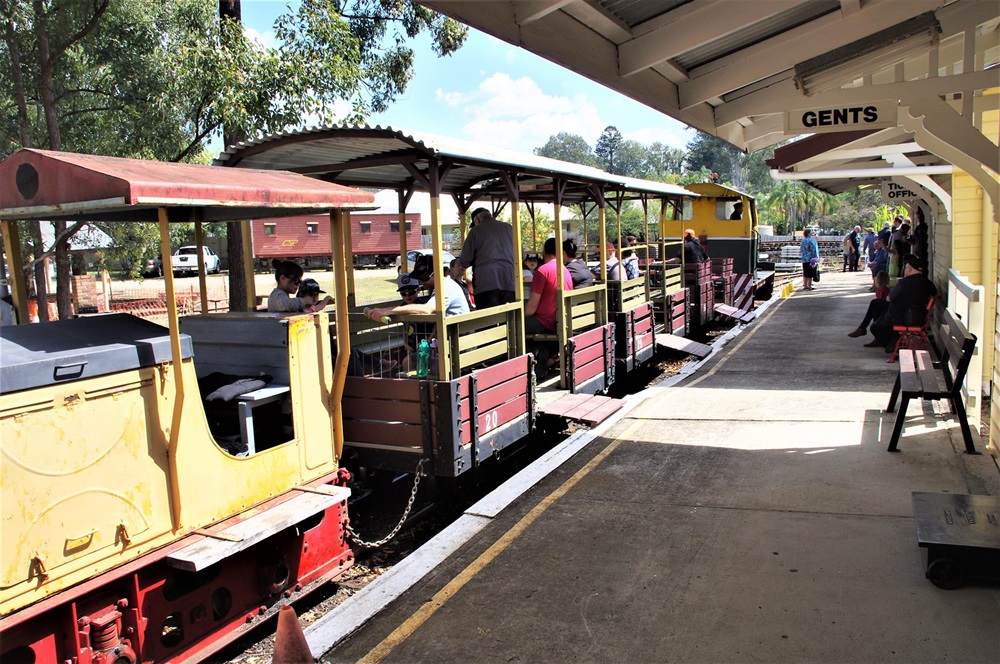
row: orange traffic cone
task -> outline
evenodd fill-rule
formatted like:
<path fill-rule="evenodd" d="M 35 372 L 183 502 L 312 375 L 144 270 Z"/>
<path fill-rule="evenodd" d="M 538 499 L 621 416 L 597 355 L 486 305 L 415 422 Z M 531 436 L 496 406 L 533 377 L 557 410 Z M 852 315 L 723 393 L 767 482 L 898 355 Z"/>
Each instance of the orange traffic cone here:
<path fill-rule="evenodd" d="M 293 607 L 285 606 L 279 610 L 272 661 L 273 664 L 301 664 L 305 662 L 311 663 L 315 661 Z"/>

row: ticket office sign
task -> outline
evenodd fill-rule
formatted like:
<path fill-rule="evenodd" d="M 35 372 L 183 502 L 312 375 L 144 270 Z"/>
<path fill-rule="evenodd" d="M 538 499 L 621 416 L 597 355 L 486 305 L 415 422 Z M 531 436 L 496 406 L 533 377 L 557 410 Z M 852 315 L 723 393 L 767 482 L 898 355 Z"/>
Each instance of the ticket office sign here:
<path fill-rule="evenodd" d="M 881 129 L 897 127 L 898 101 L 878 101 L 876 102 L 786 111 L 785 118 L 785 131 L 791 133 L 821 133 L 850 131 L 862 129 Z"/>
<path fill-rule="evenodd" d="M 916 192 L 894 182 L 887 182 L 883 181 L 881 188 L 883 201 L 887 203 L 892 203 L 902 201 L 910 201 L 918 199 L 922 197 Z"/>

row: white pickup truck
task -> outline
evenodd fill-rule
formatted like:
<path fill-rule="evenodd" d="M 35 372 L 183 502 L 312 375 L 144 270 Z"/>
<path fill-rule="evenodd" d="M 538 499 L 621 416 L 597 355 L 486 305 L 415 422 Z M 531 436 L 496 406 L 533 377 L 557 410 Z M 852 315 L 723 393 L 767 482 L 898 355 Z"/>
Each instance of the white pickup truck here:
<path fill-rule="evenodd" d="M 175 276 L 182 276 L 188 274 L 198 274 L 198 263 L 197 246 L 182 246 L 176 251 L 172 258 L 172 268 Z M 220 258 L 213 250 L 207 247 L 203 247 L 205 268 L 206 273 L 212 274 L 220 272 Z"/>

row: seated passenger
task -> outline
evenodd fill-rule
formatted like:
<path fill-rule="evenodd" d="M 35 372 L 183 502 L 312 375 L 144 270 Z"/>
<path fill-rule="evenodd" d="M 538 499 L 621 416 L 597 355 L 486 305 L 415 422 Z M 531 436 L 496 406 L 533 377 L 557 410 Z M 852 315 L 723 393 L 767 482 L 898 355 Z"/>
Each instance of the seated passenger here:
<path fill-rule="evenodd" d="M 543 264 L 536 270 L 531 289 L 531 294 L 525 306 L 525 332 L 528 336 L 536 334 L 553 333 L 556 328 L 556 305 L 558 294 L 558 285 L 556 267 L 556 245 L 555 238 L 547 238 L 543 248 Z M 539 380 L 546 375 L 551 367 L 558 363 L 558 350 L 553 344 L 537 343 L 529 346 L 529 351 L 536 356 L 536 376 Z M 573 290 L 572 276 L 567 268 L 563 265 L 564 289 L 568 291 Z"/>
<path fill-rule="evenodd" d="M 303 300 L 305 306 L 302 311 L 305 313 L 313 313 L 321 310 L 333 302 L 333 298 L 328 295 L 320 301 L 319 295 L 327 293 L 321 289 L 319 284 L 315 279 L 307 278 L 301 281 L 296 297 Z"/>
<path fill-rule="evenodd" d="M 583 260 L 577 257 L 577 243 L 571 238 L 567 238 L 563 243 L 563 249 L 564 265 L 571 275 L 574 289 L 584 288 L 593 285 L 594 277 Z"/>
<path fill-rule="evenodd" d="M 539 259 L 537 254 L 533 253 L 527 253 L 522 263 L 522 278 L 526 290 L 530 290 L 530 285 L 533 279 L 534 273 L 539 264 Z"/>
<path fill-rule="evenodd" d="M 321 303 L 301 297 L 292 297 L 297 291 L 302 282 L 303 268 L 296 263 L 288 260 L 274 259 L 272 265 L 275 271 L 276 288 L 269 294 L 267 312 L 304 312 L 307 307 L 314 306 L 316 310 L 321 309 L 334 300 L 328 296 L 323 299 Z M 316 295 L 320 292 L 316 280 L 309 280 L 316 284 Z"/>
<path fill-rule="evenodd" d="M 543 264 L 536 270 L 531 289 L 531 294 L 525 306 L 525 334 L 530 335 L 554 332 L 556 324 L 557 277 L 555 255 L 556 247 L 555 238 L 548 238 L 545 242 L 543 250 Z M 567 268 L 563 266 L 565 290 L 573 290 L 572 277 Z"/>
<path fill-rule="evenodd" d="M 616 246 L 611 242 L 606 242 L 607 264 L 607 276 L 608 280 L 621 280 L 621 264 L 616 255 Z"/>
<path fill-rule="evenodd" d="M 405 284 L 419 284 L 421 288 L 432 289 L 432 295 L 426 303 L 412 303 L 391 307 L 374 307 L 366 310 L 367 317 L 373 321 L 377 321 L 386 316 L 390 317 L 395 314 L 433 314 L 436 310 L 436 297 L 435 280 L 432 261 L 433 257 L 425 254 L 417 258 L 412 271 L 407 275 L 400 276 L 400 292 Z M 442 290 L 446 315 L 458 315 L 470 312 L 469 304 L 462 289 L 454 279 L 445 278 Z"/>

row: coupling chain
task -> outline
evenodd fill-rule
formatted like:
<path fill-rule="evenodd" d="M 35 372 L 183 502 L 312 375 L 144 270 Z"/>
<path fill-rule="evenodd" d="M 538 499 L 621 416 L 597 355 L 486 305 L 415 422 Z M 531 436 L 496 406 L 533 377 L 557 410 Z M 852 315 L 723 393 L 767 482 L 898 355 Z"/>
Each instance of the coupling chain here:
<path fill-rule="evenodd" d="M 352 526 L 348 523 L 347 530 L 351 540 L 358 545 L 364 548 L 372 549 L 381 547 L 393 539 L 400 530 L 411 512 L 417 493 L 421 478 L 422 468 L 427 458 L 421 458 L 417 465 L 415 472 L 415 479 L 404 511 L 399 521 L 390 533 L 380 540 L 373 542 L 368 542 L 362 539 L 354 530 Z"/>

